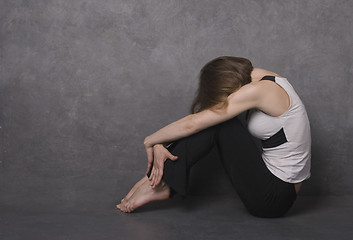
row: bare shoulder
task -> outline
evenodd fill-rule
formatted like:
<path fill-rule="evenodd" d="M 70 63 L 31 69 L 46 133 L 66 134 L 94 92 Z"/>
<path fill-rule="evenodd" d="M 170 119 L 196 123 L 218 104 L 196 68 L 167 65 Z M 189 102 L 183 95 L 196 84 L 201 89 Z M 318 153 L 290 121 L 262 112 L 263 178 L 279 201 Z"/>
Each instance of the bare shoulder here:
<path fill-rule="evenodd" d="M 269 105 L 273 105 L 279 101 L 283 102 L 282 101 L 282 96 L 281 87 L 277 86 L 277 84 L 271 81 L 257 81 L 249 83 L 243 86 L 238 90 L 229 95 L 228 99 L 229 103 L 237 105 L 242 104 L 240 105 L 245 106 L 244 110 L 255 108 L 268 110 L 264 105 L 268 106 Z"/>
<path fill-rule="evenodd" d="M 236 107 L 241 106 L 242 111 L 244 111 L 250 109 L 259 107 L 264 95 L 264 88 L 261 86 L 262 84 L 258 82 L 252 82 L 243 86 L 228 96 L 228 101 L 231 106 L 233 106 L 232 105 Z"/>
<path fill-rule="evenodd" d="M 240 97 L 244 98 L 253 98 L 258 96 L 263 90 L 263 85 L 261 81 L 259 82 L 251 82 L 241 87 L 241 88 L 229 95 L 229 99 L 235 99 Z"/>

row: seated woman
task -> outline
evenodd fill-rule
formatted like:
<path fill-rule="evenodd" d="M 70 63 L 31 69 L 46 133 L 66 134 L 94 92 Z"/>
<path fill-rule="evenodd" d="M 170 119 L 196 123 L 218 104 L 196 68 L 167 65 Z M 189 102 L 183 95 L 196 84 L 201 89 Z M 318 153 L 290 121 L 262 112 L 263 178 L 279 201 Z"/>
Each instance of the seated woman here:
<path fill-rule="evenodd" d="M 184 197 L 187 195 L 188 177 L 191 167 L 199 160 L 204 158 L 215 144 L 218 150 L 219 157 L 235 189 L 248 212 L 254 216 L 263 217 L 280 217 L 285 215 L 293 204 L 303 181 L 310 177 L 311 152 L 311 143 L 310 126 L 305 107 L 292 86 L 287 79 L 267 70 L 259 68 L 253 68 L 252 63 L 246 58 L 223 56 L 209 62 L 200 70 L 199 87 L 192 105 L 190 114 L 164 127 L 151 135 L 146 137 L 144 141 L 148 162 L 146 176 L 136 183 L 130 191 L 116 207 L 124 212 L 132 212 L 137 208 L 151 201 L 167 199 L 179 194 Z M 246 127 L 240 122 L 238 115 L 247 110 Z M 260 139 L 262 144 L 262 152 L 260 152 L 253 140 L 252 136 Z"/>

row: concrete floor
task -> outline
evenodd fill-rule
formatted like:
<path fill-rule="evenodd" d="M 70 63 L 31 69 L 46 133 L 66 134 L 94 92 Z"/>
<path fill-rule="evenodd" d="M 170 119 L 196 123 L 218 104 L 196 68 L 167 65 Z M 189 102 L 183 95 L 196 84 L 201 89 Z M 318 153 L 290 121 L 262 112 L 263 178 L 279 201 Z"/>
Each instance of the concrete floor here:
<path fill-rule="evenodd" d="M 30 240 L 53 240 L 60 239 L 71 240 L 135 239 L 167 239 L 171 240 L 202 239 L 299 239 L 353 239 L 353 197 L 307 197 L 299 196 L 296 203 L 285 218 L 275 219 L 264 219 L 254 217 L 248 214 L 239 199 L 235 196 L 220 196 L 216 198 L 211 198 L 203 196 L 190 196 L 186 199 L 176 198 L 160 202 L 152 202 L 142 207 L 133 213 L 127 214 L 114 209 L 114 201 L 110 205 L 87 209 L 82 209 L 78 206 L 68 209 L 55 208 L 51 209 L 34 209 L 29 206 L 24 208 L 7 205 L 0 208 L 0 240 L 7 240 L 23 239 Z"/>

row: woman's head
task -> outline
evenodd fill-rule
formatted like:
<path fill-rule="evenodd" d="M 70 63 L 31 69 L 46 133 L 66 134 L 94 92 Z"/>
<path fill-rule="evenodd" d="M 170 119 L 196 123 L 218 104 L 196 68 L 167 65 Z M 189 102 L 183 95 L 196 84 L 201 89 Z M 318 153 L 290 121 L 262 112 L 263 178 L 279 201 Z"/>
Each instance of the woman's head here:
<path fill-rule="evenodd" d="M 199 77 L 199 86 L 191 107 L 189 112 L 194 113 L 207 109 L 216 108 L 221 108 L 228 105 L 227 98 L 230 94 L 237 90 L 242 86 L 251 82 L 251 73 L 253 69 L 252 63 L 246 58 L 227 56 L 221 56 L 210 61 L 201 69 Z"/>

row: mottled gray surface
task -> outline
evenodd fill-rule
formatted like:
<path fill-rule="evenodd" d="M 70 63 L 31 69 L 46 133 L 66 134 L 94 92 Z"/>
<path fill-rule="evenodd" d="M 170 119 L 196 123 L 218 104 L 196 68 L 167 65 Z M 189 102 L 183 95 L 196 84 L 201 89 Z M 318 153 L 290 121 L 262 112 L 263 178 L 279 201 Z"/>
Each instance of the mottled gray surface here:
<path fill-rule="evenodd" d="M 253 217 L 246 212 L 238 198 L 234 195 L 207 198 L 200 196 L 191 196 L 187 200 L 175 199 L 150 203 L 142 207 L 132 214 L 128 214 L 112 209 L 107 205 L 101 205 L 91 209 L 85 209 L 79 206 L 68 209 L 57 208 L 47 209 L 0 207 L 1 212 L 0 219 L 0 238 L 6 240 L 123 240 L 192 240 L 231 240 L 235 239 L 240 240 L 334 240 L 351 240 L 353 235 L 352 223 L 353 211 L 353 196 L 347 196 L 340 197 L 334 196 L 325 196 L 320 199 L 315 196 L 300 196 L 293 207 L 284 218 L 268 219 Z"/>
<path fill-rule="evenodd" d="M 352 69 L 353 51 L 352 44 L 353 34 L 352 19 L 353 2 L 328 0 L 292 1 L 273 0 L 269 1 L 195 1 L 165 0 L 161 1 L 107 0 L 75 0 L 69 1 L 55 0 L 1 0 L 0 4 L 1 22 L 0 139 L 1 143 L 0 180 L 0 203 L 5 205 L 42 207 L 56 206 L 71 207 L 82 204 L 88 208 L 106 204 L 113 204 L 114 200 L 120 199 L 145 172 L 146 158 L 142 143 L 144 137 L 186 114 L 196 88 L 198 71 L 207 61 L 221 55 L 243 56 L 252 60 L 254 66 L 268 69 L 288 78 L 306 105 L 311 123 L 313 144 L 312 163 L 312 176 L 302 189 L 301 195 L 353 195 L 352 127 L 353 117 L 352 104 L 353 100 Z M 193 169 L 190 188 L 194 194 L 231 194 L 233 190 L 215 156 L 211 156 Z M 215 173 L 209 165 L 216 161 Z M 202 185 L 204 179 L 208 182 Z"/>

